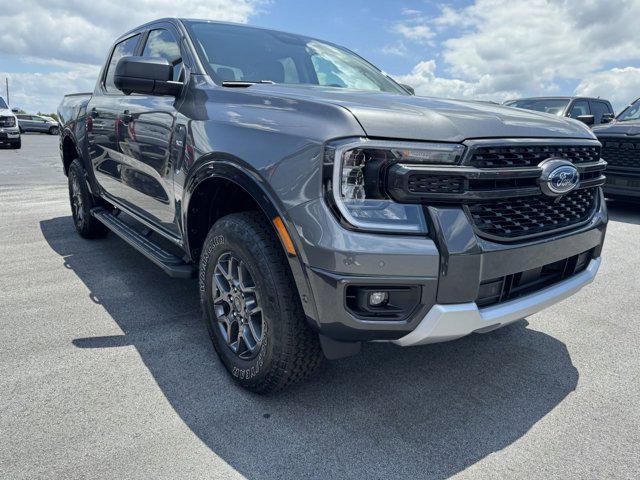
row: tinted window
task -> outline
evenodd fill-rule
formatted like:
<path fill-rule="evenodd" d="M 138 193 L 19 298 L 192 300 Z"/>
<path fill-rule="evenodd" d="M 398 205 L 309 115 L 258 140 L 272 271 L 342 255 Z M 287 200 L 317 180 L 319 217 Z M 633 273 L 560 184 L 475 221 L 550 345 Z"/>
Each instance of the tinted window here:
<path fill-rule="evenodd" d="M 0 108 L 3 109 L 7 109 L 8 107 L 3 98 L 1 96 L 0 99 Z"/>
<path fill-rule="evenodd" d="M 531 110 L 558 115 L 562 115 L 569 102 L 569 99 L 523 99 L 507 102 L 504 104 L 507 106 Z"/>
<path fill-rule="evenodd" d="M 199 22 L 188 22 L 188 27 L 202 61 L 206 65 L 216 82 L 233 81 L 258 82 L 263 81 L 279 83 L 337 87 L 342 88 L 391 92 L 406 95 L 406 92 L 382 72 L 347 49 L 306 37 L 254 28 L 241 26 Z"/>
<path fill-rule="evenodd" d="M 640 118 L 640 99 L 639 99 L 625 109 L 617 118 L 618 121 L 622 121 L 639 120 Z"/>
<path fill-rule="evenodd" d="M 16 117 L 21 120 L 29 120 L 30 118 L 30 116 L 22 114 L 17 114 Z"/>
<path fill-rule="evenodd" d="M 608 104 L 604 102 L 596 101 L 591 101 L 591 109 L 594 116 L 594 121 L 597 125 L 597 123 L 602 123 L 602 115 L 609 114 L 613 113 Z"/>
<path fill-rule="evenodd" d="M 162 29 L 159 29 L 150 31 L 142 56 L 159 57 L 166 59 L 169 63 L 173 65 L 173 80 L 176 81 L 180 80 L 180 75 L 182 68 L 182 60 L 179 45 L 173 36 L 169 31 Z"/>
<path fill-rule="evenodd" d="M 572 118 L 576 118 L 583 115 L 590 115 L 590 110 L 588 101 L 584 100 L 578 100 L 573 103 L 569 115 Z"/>
<path fill-rule="evenodd" d="M 114 49 L 109 64 L 105 80 L 105 86 L 107 91 L 111 93 L 115 93 L 120 91 L 115 86 L 113 80 L 116 65 L 121 58 L 125 56 L 130 56 L 134 54 L 140 35 L 138 34 L 117 44 Z"/>

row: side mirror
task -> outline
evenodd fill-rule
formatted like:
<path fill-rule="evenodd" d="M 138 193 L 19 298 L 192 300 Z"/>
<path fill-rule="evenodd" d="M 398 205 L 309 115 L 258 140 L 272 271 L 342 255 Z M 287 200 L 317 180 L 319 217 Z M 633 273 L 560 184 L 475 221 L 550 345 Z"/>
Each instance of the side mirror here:
<path fill-rule="evenodd" d="M 19 113 L 20 111 L 20 109 L 15 107 L 10 110 L 14 113 Z"/>
<path fill-rule="evenodd" d="M 594 115 L 579 115 L 581 116 L 577 116 L 576 119 L 586 124 L 587 125 L 593 125 L 595 120 L 595 119 Z"/>
<path fill-rule="evenodd" d="M 114 83 L 117 88 L 127 95 L 134 93 L 153 95 L 164 95 L 177 96 L 183 87 L 183 83 L 172 81 L 173 73 L 173 67 L 165 58 L 152 57 L 126 56 L 121 58 L 117 63 L 114 76 Z"/>
<path fill-rule="evenodd" d="M 605 124 L 607 123 L 611 123 L 614 119 L 615 118 L 614 114 L 610 114 L 603 114 L 602 118 L 601 119 L 601 123 Z"/>
<path fill-rule="evenodd" d="M 409 94 L 414 95 L 415 95 L 415 90 L 412 86 L 405 84 L 400 84 Z"/>

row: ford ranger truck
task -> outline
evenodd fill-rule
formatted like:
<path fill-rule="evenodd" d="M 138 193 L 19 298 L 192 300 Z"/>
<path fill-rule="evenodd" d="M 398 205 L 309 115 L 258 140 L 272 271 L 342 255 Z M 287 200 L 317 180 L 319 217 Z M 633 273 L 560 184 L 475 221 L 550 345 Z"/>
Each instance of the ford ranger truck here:
<path fill-rule="evenodd" d="M 113 232 L 173 277 L 198 277 L 201 306 L 214 347 L 236 383 L 255 392 L 273 392 L 309 375 L 324 357 L 334 359 L 357 353 L 362 342 L 383 341 L 409 346 L 445 341 L 502 327 L 567 298 L 592 281 L 598 269 L 607 220 L 602 191 L 604 163 L 600 157 L 601 145 L 590 130 L 575 120 L 486 103 L 421 98 L 354 53 L 338 45 L 298 35 L 238 25 L 199 20 L 163 19 L 138 27 L 115 40 L 92 93 L 65 97 L 59 109 L 62 125 L 60 146 L 75 228 L 83 238 L 97 238 Z"/>
<path fill-rule="evenodd" d="M 637 99 L 618 115 L 615 121 L 605 126 L 594 127 L 594 132 L 603 146 L 602 156 L 607 163 L 607 176 L 604 191 L 607 197 L 636 202 L 640 200 L 640 99 Z"/>

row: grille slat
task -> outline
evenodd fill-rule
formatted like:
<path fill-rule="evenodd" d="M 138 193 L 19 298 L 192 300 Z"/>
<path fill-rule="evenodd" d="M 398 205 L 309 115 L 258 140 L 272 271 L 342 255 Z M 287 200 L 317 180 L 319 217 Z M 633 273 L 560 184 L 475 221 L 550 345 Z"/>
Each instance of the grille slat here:
<path fill-rule="evenodd" d="M 460 193 L 464 191 L 465 183 L 464 177 L 456 176 L 431 175 L 422 173 L 417 173 L 409 176 L 407 184 L 409 191 L 413 193 Z"/>
<path fill-rule="evenodd" d="M 591 215 L 595 207 L 597 195 L 597 189 L 591 188 L 574 191 L 556 201 L 556 199 L 542 195 L 529 197 L 504 199 L 488 202 L 481 202 L 468 205 L 469 212 L 477 229 L 484 234 L 496 237 L 513 238 L 539 234 L 574 225 L 586 221 Z"/>
<path fill-rule="evenodd" d="M 603 137 L 598 139 L 603 143 L 602 158 L 607 161 L 610 167 L 616 167 L 640 169 L 640 139 L 636 138 L 612 137 Z"/>
<path fill-rule="evenodd" d="M 565 159 L 577 164 L 596 162 L 600 159 L 600 147 L 595 145 L 518 145 L 514 146 L 483 146 L 475 148 L 467 161 L 469 165 L 479 168 L 509 168 L 537 166 L 541 162 L 549 158 Z"/>

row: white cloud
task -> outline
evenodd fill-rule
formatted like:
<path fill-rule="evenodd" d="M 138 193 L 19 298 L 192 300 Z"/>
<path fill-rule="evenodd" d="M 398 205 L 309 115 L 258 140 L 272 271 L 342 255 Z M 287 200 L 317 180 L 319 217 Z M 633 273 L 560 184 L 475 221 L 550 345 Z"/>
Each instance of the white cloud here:
<path fill-rule="evenodd" d="M 8 77 L 10 84 L 10 102 L 12 107 L 18 107 L 31 113 L 39 111 L 43 113 L 53 113 L 65 93 L 82 92 L 92 91 L 100 68 L 93 65 L 77 65 L 72 69 L 57 72 L 39 73 L 0 73 L 0 78 Z"/>
<path fill-rule="evenodd" d="M 595 73 L 587 76 L 583 79 L 575 90 L 576 95 L 600 97 L 609 99 L 612 103 L 616 112 L 620 112 L 624 107 L 639 97 L 640 97 L 640 68 L 630 67 L 624 68 L 615 68 L 605 71 Z"/>
<path fill-rule="evenodd" d="M 0 52 L 90 63 L 102 63 L 108 47 L 117 36 L 148 21 L 163 17 L 180 16 L 239 22 L 245 22 L 264 1 L 260 0 L 141 0 L 132 5 L 131 0 L 111 0 L 107 2 L 94 2 L 83 0 L 54 1 L 50 0 L 22 0 L 18 8 L 0 9 Z"/>
<path fill-rule="evenodd" d="M 436 62 L 433 60 L 419 62 L 412 70 L 410 74 L 394 77 L 400 82 L 410 85 L 414 87 L 418 95 L 448 98 L 472 98 L 484 100 L 490 100 L 501 101 L 516 96 L 514 92 L 505 91 L 498 94 L 491 93 L 489 88 L 485 84 L 488 78 L 482 79 L 478 82 L 468 82 L 463 80 L 446 78 L 436 75 Z"/>
<path fill-rule="evenodd" d="M 393 31 L 401 35 L 407 39 L 420 42 L 427 42 L 433 38 L 434 34 L 430 27 L 426 25 L 422 24 L 417 24 L 413 25 L 409 23 L 400 22 L 393 25 Z"/>
<path fill-rule="evenodd" d="M 401 41 L 392 44 L 386 45 L 381 50 L 382 53 L 386 55 L 391 55 L 403 57 L 408 54 L 408 50 L 405 44 Z"/>
<path fill-rule="evenodd" d="M 32 63 L 42 63 L 47 65 L 38 73 L 0 73 L 0 78 L 8 76 L 13 87 L 12 104 L 32 110 L 54 110 L 63 95 L 70 92 L 92 90 L 99 69 L 96 67 L 104 62 L 109 47 L 118 36 L 139 25 L 157 18 L 177 16 L 239 22 L 246 22 L 267 0 L 139 0 L 133 5 L 130 0 L 111 0 L 107 2 L 96 2 L 84 0 L 23 0 L 19 2 L 9 2 L 0 9 L 0 53 L 21 58 L 28 57 Z"/>
<path fill-rule="evenodd" d="M 430 37 L 430 42 L 443 37 L 441 59 L 437 63 L 443 73 L 438 77 L 427 59 L 415 67 L 412 73 L 404 78 L 412 77 L 427 91 L 441 91 L 448 96 L 459 95 L 500 99 L 520 95 L 553 94 L 568 82 L 577 82 L 614 65 L 621 67 L 638 64 L 640 57 L 640 44 L 637 40 L 637 27 L 633 19 L 640 17 L 640 0 L 610 2 L 591 0 L 477 0 L 470 6 L 458 9 L 443 7 L 439 16 L 432 18 L 420 16 L 411 24 L 414 28 L 424 27 L 437 37 Z M 453 90 L 441 89 L 441 85 L 449 85 Z M 602 96 L 613 96 L 614 92 L 608 91 Z"/>

